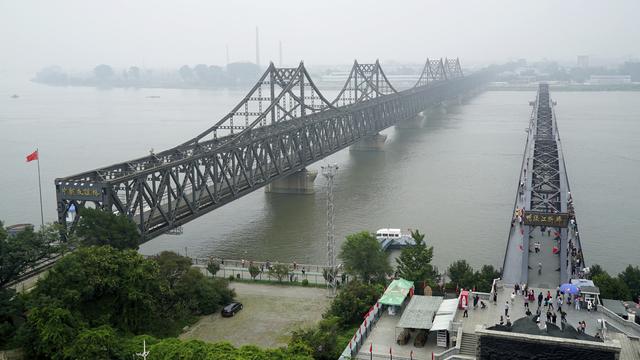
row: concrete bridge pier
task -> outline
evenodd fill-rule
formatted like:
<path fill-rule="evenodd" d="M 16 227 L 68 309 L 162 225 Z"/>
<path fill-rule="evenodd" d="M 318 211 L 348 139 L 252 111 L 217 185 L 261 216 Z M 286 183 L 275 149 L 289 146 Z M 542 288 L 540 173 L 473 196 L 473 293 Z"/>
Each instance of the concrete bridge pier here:
<path fill-rule="evenodd" d="M 373 135 L 366 136 L 358 142 L 350 146 L 350 151 L 379 151 L 383 150 L 384 143 L 386 143 L 387 135 L 377 133 Z"/>
<path fill-rule="evenodd" d="M 411 129 L 422 128 L 425 120 L 426 120 L 427 116 L 426 110 L 424 111 L 419 113 L 414 117 L 405 119 L 398 122 L 395 126 L 396 128 L 401 129 Z"/>
<path fill-rule="evenodd" d="M 317 170 L 309 170 L 305 168 L 287 177 L 278 179 L 272 182 L 265 187 L 265 192 L 268 193 L 291 194 L 312 194 L 315 192 L 314 187 L 314 181 L 318 174 Z"/>

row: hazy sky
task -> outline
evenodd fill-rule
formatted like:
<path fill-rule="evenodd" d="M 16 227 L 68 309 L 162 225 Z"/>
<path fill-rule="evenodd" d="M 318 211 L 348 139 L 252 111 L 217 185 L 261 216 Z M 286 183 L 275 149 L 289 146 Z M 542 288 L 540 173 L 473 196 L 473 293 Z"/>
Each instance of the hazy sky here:
<path fill-rule="evenodd" d="M 261 63 L 278 60 L 278 41 L 282 40 L 285 64 L 293 64 L 304 58 L 306 64 L 350 63 L 354 58 L 368 60 L 421 62 L 425 57 L 460 57 L 463 63 L 498 61 L 523 57 L 533 59 L 547 58 L 571 61 L 579 54 L 588 54 L 595 58 L 626 58 L 640 55 L 640 0 L 488 0 L 446 1 L 412 0 L 404 1 L 298 0 L 214 1 L 185 0 L 177 1 L 155 0 L 101 1 L 79 0 L 0 0 L 0 67 L 6 70 L 15 69 L 34 70 L 54 63 L 68 69 L 90 69 L 101 62 L 116 66 L 141 65 L 149 67 L 171 67 L 183 64 L 225 64 L 225 45 L 229 44 L 231 61 L 255 60 L 255 25 L 260 27 Z"/>

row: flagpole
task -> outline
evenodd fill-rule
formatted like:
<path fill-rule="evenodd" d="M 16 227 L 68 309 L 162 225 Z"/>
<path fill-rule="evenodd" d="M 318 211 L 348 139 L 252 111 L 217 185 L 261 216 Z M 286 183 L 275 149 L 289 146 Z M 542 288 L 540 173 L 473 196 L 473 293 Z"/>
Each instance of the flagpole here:
<path fill-rule="evenodd" d="M 39 153 L 39 149 L 36 149 L 37 157 L 38 180 L 39 188 L 40 205 L 41 219 L 41 225 L 43 229 L 44 227 L 43 205 L 42 198 L 41 177 L 41 176 L 39 160 L 40 158 Z"/>

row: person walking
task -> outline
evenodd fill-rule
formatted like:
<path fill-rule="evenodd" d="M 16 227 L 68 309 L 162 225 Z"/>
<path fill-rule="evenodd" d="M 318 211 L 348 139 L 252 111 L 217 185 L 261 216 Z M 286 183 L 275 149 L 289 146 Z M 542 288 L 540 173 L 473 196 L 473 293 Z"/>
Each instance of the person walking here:
<path fill-rule="evenodd" d="M 543 295 L 542 292 L 539 292 L 538 299 L 538 307 L 541 307 L 543 299 Z"/>
<path fill-rule="evenodd" d="M 464 312 L 463 313 L 463 318 L 468 318 L 468 306 L 466 302 L 463 305 Z"/>
<path fill-rule="evenodd" d="M 477 307 L 477 305 L 479 300 L 479 296 L 480 295 L 476 294 L 473 299 L 473 308 L 476 309 Z"/>
<path fill-rule="evenodd" d="M 581 300 L 579 296 L 577 297 L 576 298 L 574 302 L 575 302 L 575 310 L 578 311 L 580 310 L 580 300 Z"/>
<path fill-rule="evenodd" d="M 505 300 L 504 310 L 505 312 L 505 316 L 508 316 L 508 314 L 510 306 L 508 299 L 506 302 Z"/>

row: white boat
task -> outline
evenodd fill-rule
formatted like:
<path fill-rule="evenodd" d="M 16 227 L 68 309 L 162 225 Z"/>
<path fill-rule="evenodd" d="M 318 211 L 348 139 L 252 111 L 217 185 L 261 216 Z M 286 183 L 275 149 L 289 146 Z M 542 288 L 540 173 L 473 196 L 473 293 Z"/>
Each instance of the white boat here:
<path fill-rule="evenodd" d="M 383 250 L 398 249 L 407 246 L 416 244 L 410 234 L 403 234 L 401 230 L 402 229 L 383 228 L 376 231 L 376 237 L 380 244 Z"/>

